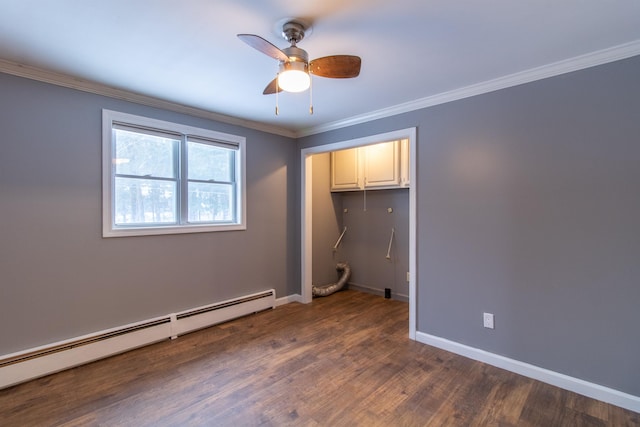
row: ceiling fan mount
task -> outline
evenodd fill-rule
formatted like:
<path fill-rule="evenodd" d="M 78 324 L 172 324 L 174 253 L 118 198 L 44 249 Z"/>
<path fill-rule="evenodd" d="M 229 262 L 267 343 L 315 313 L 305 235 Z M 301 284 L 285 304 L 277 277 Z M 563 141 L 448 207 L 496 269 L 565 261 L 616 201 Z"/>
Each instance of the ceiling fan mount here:
<path fill-rule="evenodd" d="M 298 43 L 304 39 L 305 35 L 309 35 L 312 30 L 311 26 L 307 21 L 300 19 L 287 19 L 282 25 L 282 36 L 291 45 L 286 48 L 280 49 L 262 37 L 252 34 L 237 34 L 238 38 L 255 49 L 279 61 L 279 71 L 275 79 L 270 82 L 264 90 L 263 94 L 273 94 L 281 91 L 300 92 L 309 88 L 311 74 L 327 78 L 351 78 L 359 76 L 361 65 L 361 57 L 350 55 L 335 55 L 309 60 L 309 56 L 305 50 L 297 47 Z M 296 75 L 297 84 L 288 86 L 287 79 Z"/>
<path fill-rule="evenodd" d="M 287 42 L 294 46 L 298 43 L 304 39 L 305 33 L 310 26 L 302 21 L 296 20 L 292 20 L 284 23 L 282 27 L 282 35 Z"/>

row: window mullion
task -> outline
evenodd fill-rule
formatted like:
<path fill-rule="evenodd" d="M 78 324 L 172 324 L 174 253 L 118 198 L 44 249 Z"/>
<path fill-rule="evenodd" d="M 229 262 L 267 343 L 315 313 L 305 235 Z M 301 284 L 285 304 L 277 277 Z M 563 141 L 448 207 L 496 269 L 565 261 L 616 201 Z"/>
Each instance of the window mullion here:
<path fill-rule="evenodd" d="M 233 216 L 235 220 L 239 220 L 239 216 L 242 215 L 242 210 L 245 207 L 241 204 L 241 200 L 239 192 L 238 185 L 241 181 L 242 178 L 239 173 L 241 169 L 239 165 L 240 163 L 240 157 L 237 151 L 233 153 L 233 159 L 231 163 L 233 180 L 233 207 L 234 211 Z"/>
<path fill-rule="evenodd" d="M 182 135 L 181 142 L 179 148 L 178 164 L 179 192 L 179 197 L 178 199 L 180 204 L 179 209 L 179 222 L 181 225 L 188 223 L 188 159 L 187 140 L 186 135 Z"/>

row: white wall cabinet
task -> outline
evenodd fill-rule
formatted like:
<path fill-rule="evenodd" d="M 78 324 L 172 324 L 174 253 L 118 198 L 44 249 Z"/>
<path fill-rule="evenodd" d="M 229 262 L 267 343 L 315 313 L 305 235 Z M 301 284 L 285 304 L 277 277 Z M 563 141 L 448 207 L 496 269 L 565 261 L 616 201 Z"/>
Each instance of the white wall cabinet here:
<path fill-rule="evenodd" d="M 363 180 L 364 188 L 368 189 L 373 188 L 379 188 L 398 187 L 400 184 L 400 154 L 398 141 L 392 141 L 358 148 L 363 152 Z"/>
<path fill-rule="evenodd" d="M 360 152 L 358 148 L 355 148 L 331 152 L 331 191 L 342 191 L 355 190 L 359 189 L 361 184 L 360 175 Z"/>
<path fill-rule="evenodd" d="M 409 187 L 409 154 L 408 139 L 399 141 L 392 141 L 361 147 L 331 152 L 331 191 L 349 191 L 371 189 L 381 189 Z"/>

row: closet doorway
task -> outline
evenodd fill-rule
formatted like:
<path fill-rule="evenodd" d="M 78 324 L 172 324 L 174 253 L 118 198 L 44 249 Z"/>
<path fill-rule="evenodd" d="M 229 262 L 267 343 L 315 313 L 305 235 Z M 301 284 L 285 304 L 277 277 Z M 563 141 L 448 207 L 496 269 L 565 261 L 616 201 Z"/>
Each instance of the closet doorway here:
<path fill-rule="evenodd" d="M 416 285 L 417 281 L 416 254 L 416 154 L 416 128 L 409 128 L 377 135 L 308 148 L 301 150 L 301 199 L 302 203 L 301 216 L 301 293 L 302 301 L 306 303 L 311 302 L 312 298 L 313 246 L 313 185 L 313 155 L 366 146 L 382 142 L 408 140 L 409 166 L 409 172 L 407 178 L 411 183 L 408 189 L 409 195 L 409 255 L 408 259 L 409 271 L 408 289 L 409 315 L 409 337 L 415 340 L 416 328 Z"/>

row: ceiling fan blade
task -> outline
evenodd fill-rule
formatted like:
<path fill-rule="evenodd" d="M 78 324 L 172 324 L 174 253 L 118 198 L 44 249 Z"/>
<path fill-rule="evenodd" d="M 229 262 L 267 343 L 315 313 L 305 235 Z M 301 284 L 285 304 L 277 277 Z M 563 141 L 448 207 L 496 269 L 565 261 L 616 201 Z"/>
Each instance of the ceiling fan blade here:
<path fill-rule="evenodd" d="M 309 65 L 309 69 L 312 74 L 323 77 L 334 78 L 351 78 L 359 75 L 361 66 L 361 58 L 357 56 L 347 55 L 333 55 L 312 60 Z"/>
<path fill-rule="evenodd" d="M 259 36 L 251 34 L 238 34 L 237 37 L 244 42 L 250 46 L 263 53 L 275 59 L 282 61 L 288 61 L 289 57 L 281 50 L 270 42 Z"/>
<path fill-rule="evenodd" d="M 276 78 L 269 83 L 264 90 L 263 93 L 265 95 L 273 94 L 277 92 L 281 92 L 282 90 L 277 84 L 277 78 Z"/>

